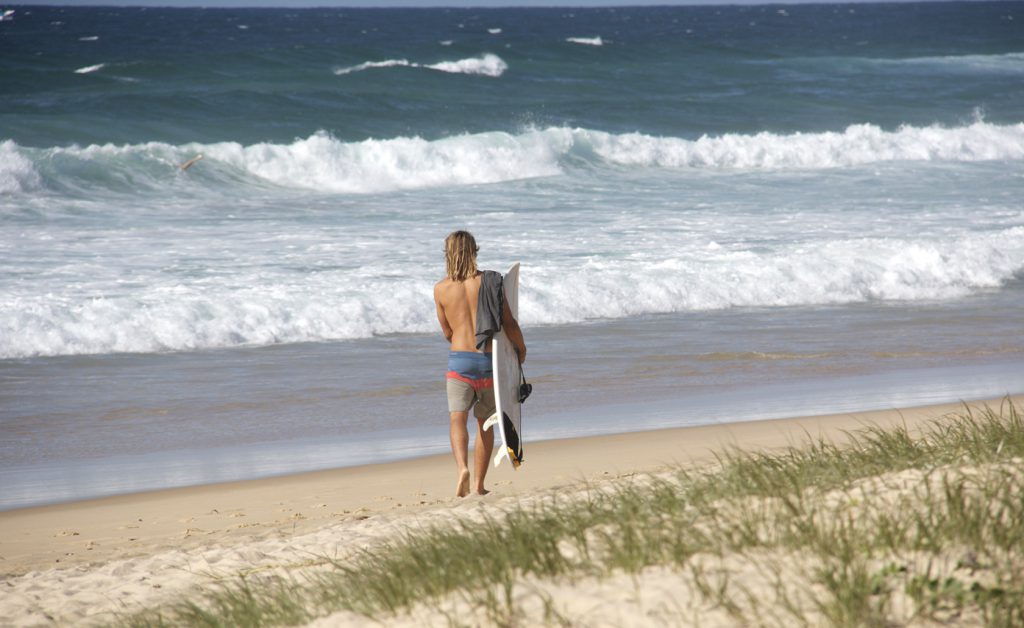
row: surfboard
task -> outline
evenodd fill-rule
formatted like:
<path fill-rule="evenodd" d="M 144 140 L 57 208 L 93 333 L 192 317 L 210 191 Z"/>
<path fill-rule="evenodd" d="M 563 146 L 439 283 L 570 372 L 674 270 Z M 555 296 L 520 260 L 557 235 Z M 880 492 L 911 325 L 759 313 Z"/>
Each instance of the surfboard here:
<path fill-rule="evenodd" d="M 495 395 L 496 411 L 484 424 L 484 430 L 496 425 L 501 438 L 493 463 L 496 467 L 506 458 L 511 462 L 514 468 L 518 468 L 523 460 L 523 445 L 521 437 L 521 406 L 519 400 L 519 388 L 521 380 L 521 366 L 513 344 L 503 329 L 494 336 L 492 351 L 493 371 L 493 382 Z M 519 265 L 517 261 L 504 276 L 503 283 L 506 301 L 513 316 L 518 320 L 518 303 Z"/>

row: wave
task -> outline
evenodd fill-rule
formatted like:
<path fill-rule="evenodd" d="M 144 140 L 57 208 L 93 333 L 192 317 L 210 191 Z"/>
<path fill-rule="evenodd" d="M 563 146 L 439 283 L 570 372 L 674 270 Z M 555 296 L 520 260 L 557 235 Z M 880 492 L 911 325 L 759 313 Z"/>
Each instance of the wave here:
<path fill-rule="evenodd" d="M 705 136 L 695 140 L 632 133 L 616 134 L 586 129 L 559 127 L 530 130 L 517 134 L 490 132 L 430 140 L 415 137 L 345 142 L 321 132 L 289 144 L 260 143 L 247 146 L 232 142 L 174 145 L 159 143 L 37 149 L 21 147 L 9 140 L 0 145 L 0 192 L 34 192 L 41 187 L 59 191 L 105 188 L 128 193 L 182 185 L 182 173 L 176 167 L 199 152 L 207 159 L 187 173 L 189 184 L 223 187 L 223 183 L 279 186 L 335 193 L 374 193 L 434 187 L 485 184 L 564 174 L 574 168 L 613 167 L 722 170 L 828 169 L 898 161 L 962 162 L 1024 159 L 1024 123 L 999 125 L 978 121 L 962 127 L 904 127 L 891 132 L 869 124 L 851 126 L 841 132 Z"/>
<path fill-rule="evenodd" d="M 569 37 L 564 41 L 571 43 L 581 44 L 583 45 L 600 46 L 604 45 L 604 42 L 600 36 L 594 37 Z"/>
<path fill-rule="evenodd" d="M 488 53 L 479 57 L 462 59 L 455 61 L 444 61 L 433 64 L 423 64 L 411 62 L 406 59 L 392 59 L 381 61 L 369 61 L 353 66 L 334 69 L 334 75 L 345 75 L 376 68 L 403 67 L 422 68 L 445 72 L 487 76 L 496 78 L 501 76 L 508 68 L 504 60 L 494 54 Z"/>
<path fill-rule="evenodd" d="M 530 279 L 523 287 L 520 305 L 524 325 L 572 323 L 592 319 L 753 306 L 762 307 L 852 303 L 885 300 L 911 301 L 962 297 L 976 290 L 1002 286 L 1024 271 L 1024 226 L 995 232 L 967 234 L 959 237 L 835 239 L 781 246 L 772 251 L 680 251 L 665 259 L 604 259 L 587 262 L 547 260 L 527 269 Z M 379 334 L 435 332 L 431 279 L 414 275 L 370 278 L 343 270 L 302 276 L 234 276 L 219 285 L 208 281 L 147 287 L 124 297 L 88 298 L 53 293 L 18 297 L 0 302 L 0 358 L 129 352 L 183 351 L 208 348 L 364 338 Z M 796 359 L 807 356 L 770 355 L 762 359 Z"/>
<path fill-rule="evenodd" d="M 842 132 L 779 134 L 764 132 L 752 135 L 728 134 L 716 137 L 705 136 L 696 140 L 656 137 L 639 134 L 614 135 L 588 131 L 584 139 L 603 160 L 620 165 L 677 168 L 809 169 L 845 167 L 891 161 L 972 161 L 1024 159 L 1024 123 L 1012 125 L 994 125 L 979 121 L 967 126 L 953 128 L 904 126 L 894 132 L 869 124 L 852 125 Z"/>
<path fill-rule="evenodd" d="M 74 73 L 83 74 L 92 73 L 100 70 L 107 66 L 105 63 L 101 63 L 93 65 L 82 67 L 75 70 L 74 69 Z"/>
<path fill-rule="evenodd" d="M 353 66 L 335 69 L 334 72 L 337 75 L 343 75 L 363 71 L 368 69 L 394 67 L 408 67 L 412 65 L 407 59 L 392 59 L 383 61 L 369 61 Z"/>
<path fill-rule="evenodd" d="M 871 59 L 872 63 L 891 66 L 898 65 L 931 66 L 937 69 L 956 69 L 973 72 L 1024 73 L 1024 52 L 987 55 L 975 54 L 916 57 L 900 59 Z"/>
<path fill-rule="evenodd" d="M 0 194 L 11 194 L 28 190 L 34 190 L 39 188 L 41 184 L 41 179 L 31 159 L 22 154 L 17 144 L 11 140 L 0 142 Z"/>

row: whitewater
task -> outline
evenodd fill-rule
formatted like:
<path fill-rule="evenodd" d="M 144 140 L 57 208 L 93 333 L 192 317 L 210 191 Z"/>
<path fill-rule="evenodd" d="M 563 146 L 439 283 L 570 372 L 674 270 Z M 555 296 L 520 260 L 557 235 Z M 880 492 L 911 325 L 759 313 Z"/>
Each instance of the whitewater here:
<path fill-rule="evenodd" d="M 887 132 L 873 125 L 854 125 L 841 132 L 707 136 L 692 140 L 563 128 L 479 134 L 428 141 L 418 137 L 345 143 L 323 132 L 287 145 L 221 143 L 174 146 L 161 143 L 34 149 L 4 141 L 0 185 L 9 195 L 4 204 L 13 215 L 20 196 L 63 194 L 78 197 L 76 212 L 88 211 L 96 194 L 115 199 L 100 222 L 131 222 L 139 208 L 123 199 L 151 195 L 162 205 L 207 199 L 215 203 L 250 186 L 262 186 L 280 223 L 290 221 L 294 210 L 283 200 L 289 189 L 301 189 L 322 203 L 333 195 L 378 195 L 433 187 L 443 194 L 466 194 L 463 207 L 488 196 L 508 204 L 515 187 L 488 188 L 479 186 L 555 177 L 560 187 L 578 180 L 650 177 L 671 189 L 700 176 L 758 178 L 897 164 L 910 172 L 977 163 L 1000 169 L 1024 159 L 1024 124 L 996 125 L 979 121 L 960 128 L 906 127 Z M 428 304 L 437 271 L 431 261 L 439 226 L 413 213 L 395 220 L 424 241 L 402 247 L 409 259 L 381 277 L 372 270 L 376 258 L 295 225 L 286 236 L 236 232 L 229 213 L 217 227 L 183 224 L 175 237 L 118 235 L 105 244 L 92 230 L 86 238 L 96 258 L 121 254 L 113 265 L 83 264 L 71 275 L 59 252 L 70 256 L 83 245 L 81 234 L 47 228 L 45 238 L 33 243 L 30 229 L 17 235 L 24 254 L 13 259 L 6 301 L 0 305 L 0 358 L 120 352 L 151 352 L 363 338 L 396 333 L 427 333 L 435 324 Z M 744 198 L 740 217 L 714 206 L 689 209 L 688 228 L 668 228 L 680 218 L 651 206 L 623 216 L 616 201 L 597 201 L 573 230 L 588 239 L 587 251 L 557 252 L 568 232 L 549 228 L 522 243 L 519 256 L 544 255 L 547 261 L 533 272 L 536 287 L 524 289 L 522 312 L 533 325 L 748 306 L 790 306 L 882 301 L 949 299 L 1007 284 L 1024 269 L 1023 227 L 1004 220 L 983 230 L 957 228 L 965 209 L 931 207 L 930 230 L 921 220 L 908 229 L 885 215 L 850 216 L 845 224 L 808 237 L 811 224 L 781 225 L 752 198 Z M 372 215 L 346 218 L 346 231 L 370 239 L 384 223 Z M 625 233 L 643 234 L 643 251 L 632 251 L 630 240 L 607 237 L 611 225 Z M 197 263 L 189 250 L 201 252 L 213 270 L 191 276 L 180 270 Z M 195 154 L 205 155 L 201 170 L 183 174 L 176 166 Z M 486 227 L 496 238 L 516 225 L 507 214 Z M 743 233 L 759 223 L 758 246 L 723 229 Z M 279 262 L 281 240 L 289 241 L 286 265 Z M 833 190 L 832 210 L 850 203 Z M 37 276 L 29 287 L 20 282 L 21 271 Z M 557 212 L 544 223 L 557 226 Z M 31 203 L 33 213 L 51 213 Z M 387 198 L 362 204 L 377 207 Z M 804 209 L 820 216 L 822 207 Z M 153 225 L 165 222 L 149 213 Z"/>
<path fill-rule="evenodd" d="M 243 177 L 281 186 L 340 193 L 376 193 L 418 188 L 484 184 L 558 175 L 574 168 L 623 166 L 649 168 L 767 170 L 836 168 L 890 162 L 1024 161 L 1024 123 L 1000 126 L 980 121 L 958 128 L 903 126 L 891 132 L 870 124 L 853 125 L 839 132 L 705 136 L 692 140 L 635 133 L 617 134 L 578 128 L 548 128 L 517 133 L 495 132 L 462 135 L 431 141 L 417 136 L 344 142 L 323 131 L 288 144 L 191 143 L 177 146 L 156 142 L 133 145 L 98 145 L 30 149 L 8 140 L 0 144 L 0 189 L 6 192 L 35 192 L 41 187 L 90 186 L 101 188 L 118 180 L 132 182 L 131 194 L 177 181 L 174 167 L 196 154 L 204 154 L 219 185 Z M 90 180 L 80 175 L 104 172 L 104 176 Z"/>

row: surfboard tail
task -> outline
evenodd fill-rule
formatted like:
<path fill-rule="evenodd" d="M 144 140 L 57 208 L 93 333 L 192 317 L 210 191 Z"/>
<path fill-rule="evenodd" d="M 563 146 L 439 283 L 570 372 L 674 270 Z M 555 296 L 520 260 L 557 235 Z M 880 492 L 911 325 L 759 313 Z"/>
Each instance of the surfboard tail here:
<path fill-rule="evenodd" d="M 502 421 L 506 440 L 505 444 L 508 456 L 514 468 L 518 468 L 523 462 L 523 447 L 517 430 L 508 415 L 503 413 Z"/>

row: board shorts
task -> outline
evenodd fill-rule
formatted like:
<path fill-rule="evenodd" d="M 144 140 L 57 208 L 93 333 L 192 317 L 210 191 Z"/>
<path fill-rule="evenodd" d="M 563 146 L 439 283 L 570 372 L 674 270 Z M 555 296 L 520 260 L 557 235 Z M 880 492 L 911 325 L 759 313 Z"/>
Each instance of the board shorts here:
<path fill-rule="evenodd" d="M 491 416 L 495 411 L 492 365 L 492 354 L 461 351 L 450 351 L 449 356 L 446 383 L 449 412 L 468 412 L 470 408 L 475 406 L 474 411 L 476 418 L 484 420 Z"/>

